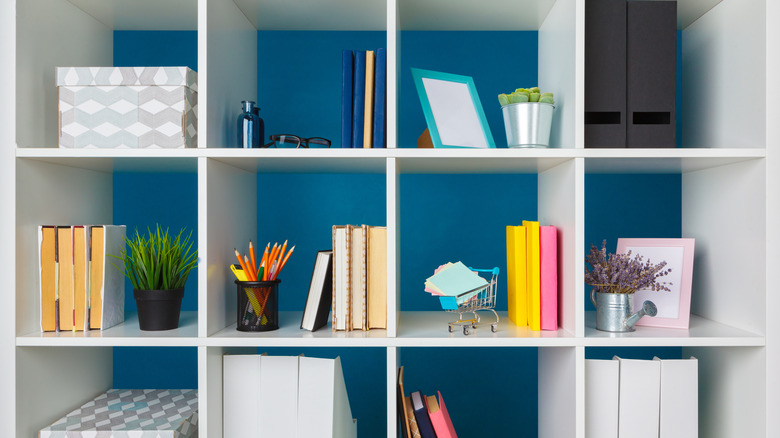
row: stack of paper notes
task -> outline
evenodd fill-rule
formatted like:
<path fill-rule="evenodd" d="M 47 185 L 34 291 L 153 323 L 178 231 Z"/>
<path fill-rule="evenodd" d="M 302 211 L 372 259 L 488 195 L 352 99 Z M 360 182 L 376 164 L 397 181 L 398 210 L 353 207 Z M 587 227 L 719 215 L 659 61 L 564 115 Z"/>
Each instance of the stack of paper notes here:
<path fill-rule="evenodd" d="M 437 268 L 433 276 L 429 277 L 425 283 L 425 291 L 440 297 L 440 301 L 443 309 L 448 310 L 455 310 L 458 306 L 472 299 L 475 295 L 488 286 L 488 282 L 483 278 L 468 268 L 461 262 L 452 263 L 450 262 Z"/>

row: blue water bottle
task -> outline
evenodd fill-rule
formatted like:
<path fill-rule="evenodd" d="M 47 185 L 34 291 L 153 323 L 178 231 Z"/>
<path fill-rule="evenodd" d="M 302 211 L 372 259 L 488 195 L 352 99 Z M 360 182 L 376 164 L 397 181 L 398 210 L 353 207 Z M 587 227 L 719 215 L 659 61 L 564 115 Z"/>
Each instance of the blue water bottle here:
<path fill-rule="evenodd" d="M 242 101 L 243 110 L 242 114 L 238 117 L 238 147 L 247 148 L 260 148 L 262 139 L 264 138 L 264 122 L 259 116 L 259 108 L 255 107 L 255 101 Z"/>

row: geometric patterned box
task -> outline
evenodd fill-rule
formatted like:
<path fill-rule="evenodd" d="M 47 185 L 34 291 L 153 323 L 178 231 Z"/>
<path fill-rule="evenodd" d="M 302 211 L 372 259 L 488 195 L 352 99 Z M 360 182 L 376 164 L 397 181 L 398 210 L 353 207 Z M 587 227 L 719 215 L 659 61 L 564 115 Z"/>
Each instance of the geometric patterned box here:
<path fill-rule="evenodd" d="M 197 390 L 125 390 L 111 389 L 39 432 L 39 438 L 193 438 L 198 437 Z"/>
<path fill-rule="evenodd" d="M 197 148 L 197 73 L 186 67 L 56 67 L 56 74 L 59 97 L 59 147 L 66 148 Z"/>

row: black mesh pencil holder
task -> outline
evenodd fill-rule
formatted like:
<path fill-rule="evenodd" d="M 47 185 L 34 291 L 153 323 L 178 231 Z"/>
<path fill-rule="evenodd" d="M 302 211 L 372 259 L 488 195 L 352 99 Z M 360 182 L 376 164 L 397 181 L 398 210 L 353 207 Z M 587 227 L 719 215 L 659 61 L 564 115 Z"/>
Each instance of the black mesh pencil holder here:
<path fill-rule="evenodd" d="M 278 329 L 278 286 L 281 280 L 267 281 L 243 281 L 235 280 L 237 287 L 238 300 L 237 301 L 237 330 L 252 332 L 269 331 Z"/>

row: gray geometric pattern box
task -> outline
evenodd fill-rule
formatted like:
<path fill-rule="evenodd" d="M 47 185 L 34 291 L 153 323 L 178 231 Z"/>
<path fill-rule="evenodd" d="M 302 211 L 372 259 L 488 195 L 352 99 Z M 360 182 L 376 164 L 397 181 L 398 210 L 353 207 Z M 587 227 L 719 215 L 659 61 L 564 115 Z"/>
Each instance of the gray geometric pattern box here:
<path fill-rule="evenodd" d="M 197 390 L 129 390 L 111 389 L 39 432 L 39 438 L 194 438 L 198 436 Z"/>
<path fill-rule="evenodd" d="M 186 67 L 56 67 L 56 78 L 59 95 L 59 147 L 67 148 L 197 148 L 197 104 L 198 98 L 197 73 Z"/>

